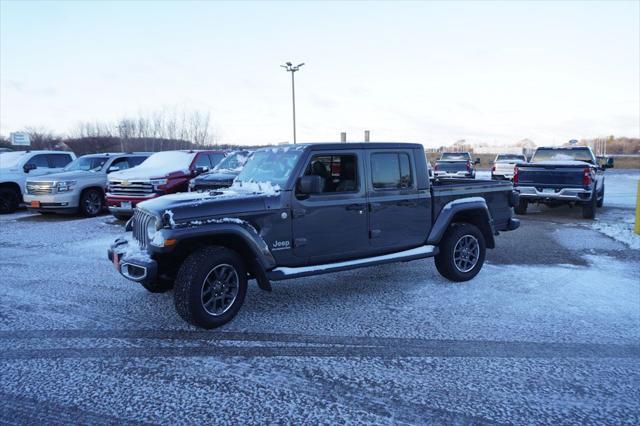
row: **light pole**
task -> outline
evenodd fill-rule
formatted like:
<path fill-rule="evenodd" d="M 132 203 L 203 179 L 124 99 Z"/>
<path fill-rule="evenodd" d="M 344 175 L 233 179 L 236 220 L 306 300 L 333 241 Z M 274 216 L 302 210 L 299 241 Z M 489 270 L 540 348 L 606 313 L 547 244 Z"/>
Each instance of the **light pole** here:
<path fill-rule="evenodd" d="M 300 69 L 300 67 L 304 65 L 304 63 L 301 63 L 295 66 L 293 66 L 291 62 L 286 62 L 285 65 L 281 65 L 281 67 L 285 68 L 287 72 L 291 72 L 292 86 L 292 94 L 293 116 L 293 139 L 295 145 L 296 143 L 296 122 L 295 99 L 295 88 L 294 73 Z"/>

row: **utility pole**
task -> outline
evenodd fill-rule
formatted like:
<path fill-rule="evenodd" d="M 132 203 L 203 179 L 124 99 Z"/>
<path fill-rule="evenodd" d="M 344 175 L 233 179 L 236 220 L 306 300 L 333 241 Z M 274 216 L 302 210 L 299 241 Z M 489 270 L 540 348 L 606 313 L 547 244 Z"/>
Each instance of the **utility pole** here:
<path fill-rule="evenodd" d="M 293 66 L 291 62 L 286 62 L 285 65 L 281 65 L 281 67 L 285 68 L 287 72 L 291 72 L 292 90 L 292 95 L 293 117 L 293 139 L 295 145 L 296 143 L 296 120 L 295 97 L 295 86 L 294 75 L 300 68 L 305 63 L 301 63 L 295 66 Z"/>

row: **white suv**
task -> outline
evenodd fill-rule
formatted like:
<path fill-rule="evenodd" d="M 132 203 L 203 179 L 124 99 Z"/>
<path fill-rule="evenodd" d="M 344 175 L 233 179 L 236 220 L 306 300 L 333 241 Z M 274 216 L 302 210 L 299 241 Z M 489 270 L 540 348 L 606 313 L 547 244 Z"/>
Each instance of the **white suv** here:
<path fill-rule="evenodd" d="M 65 166 L 76 158 L 75 154 L 71 152 L 57 151 L 46 151 L 28 151 L 0 152 L 0 213 L 11 213 L 15 211 L 23 200 L 23 194 L 26 194 L 26 181 L 27 177 L 44 175 L 61 171 Z"/>

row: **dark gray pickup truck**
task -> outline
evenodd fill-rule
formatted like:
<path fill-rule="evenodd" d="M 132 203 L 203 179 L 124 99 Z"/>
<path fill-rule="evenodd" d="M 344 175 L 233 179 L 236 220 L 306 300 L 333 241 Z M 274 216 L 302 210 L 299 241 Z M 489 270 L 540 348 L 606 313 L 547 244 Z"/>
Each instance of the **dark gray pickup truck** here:
<path fill-rule="evenodd" d="M 513 182 L 515 189 L 519 194 L 519 200 L 515 208 L 516 214 L 525 214 L 529 203 L 534 202 L 553 206 L 562 204 L 581 205 L 583 218 L 594 219 L 596 212 L 596 207 L 602 207 L 604 199 L 604 169 L 614 166 L 612 162 L 599 166 L 593 153 L 589 147 L 542 147 L 537 149 L 529 163 L 522 163 L 517 165 L 514 170 Z"/>
<path fill-rule="evenodd" d="M 267 148 L 256 151 L 229 189 L 169 195 L 140 203 L 127 227 L 134 237 L 117 239 L 108 252 L 108 256 L 122 276 L 140 283 L 151 292 L 163 292 L 173 287 L 176 311 L 189 323 L 206 328 L 220 326 L 233 318 L 242 306 L 249 278 L 255 278 L 260 289 L 271 290 L 271 282 L 374 265 L 433 257 L 438 271 L 452 281 L 465 281 L 474 277 L 483 265 L 486 249 L 495 247 L 495 237 L 499 232 L 516 229 L 520 223 L 511 216 L 515 199 L 511 182 L 452 179 L 430 185 L 425 154 L 421 145 L 401 143 L 368 143 L 364 144 L 313 144 Z"/>
<path fill-rule="evenodd" d="M 434 169 L 435 177 L 438 178 L 447 178 L 451 177 L 456 178 L 468 178 L 475 179 L 476 171 L 475 166 L 481 162 L 479 158 L 473 161 L 469 152 L 445 152 L 441 154 L 440 159 L 436 160 Z"/>

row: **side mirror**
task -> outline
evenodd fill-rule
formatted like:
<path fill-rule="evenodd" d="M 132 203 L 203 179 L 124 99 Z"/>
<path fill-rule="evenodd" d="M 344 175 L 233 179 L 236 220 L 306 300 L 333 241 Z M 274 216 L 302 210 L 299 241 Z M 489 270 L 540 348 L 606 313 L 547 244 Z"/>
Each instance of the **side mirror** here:
<path fill-rule="evenodd" d="M 481 160 L 478 156 L 474 162 L 474 164 L 478 165 L 481 164 Z"/>
<path fill-rule="evenodd" d="M 194 173 L 197 175 L 204 173 L 209 171 L 209 167 L 203 166 L 199 166 L 198 168 L 197 166 Z"/>
<path fill-rule="evenodd" d="M 38 167 L 34 164 L 32 163 L 28 163 L 23 166 L 23 169 L 25 173 L 29 173 L 32 170 L 36 169 Z"/>
<path fill-rule="evenodd" d="M 298 193 L 304 195 L 317 194 L 322 192 L 324 184 L 324 180 L 321 176 L 313 175 L 308 176 L 303 176 L 298 179 Z"/>
<path fill-rule="evenodd" d="M 107 173 L 116 172 L 114 171 L 119 171 L 120 169 L 120 167 L 116 166 L 112 166 L 108 168 Z"/>

